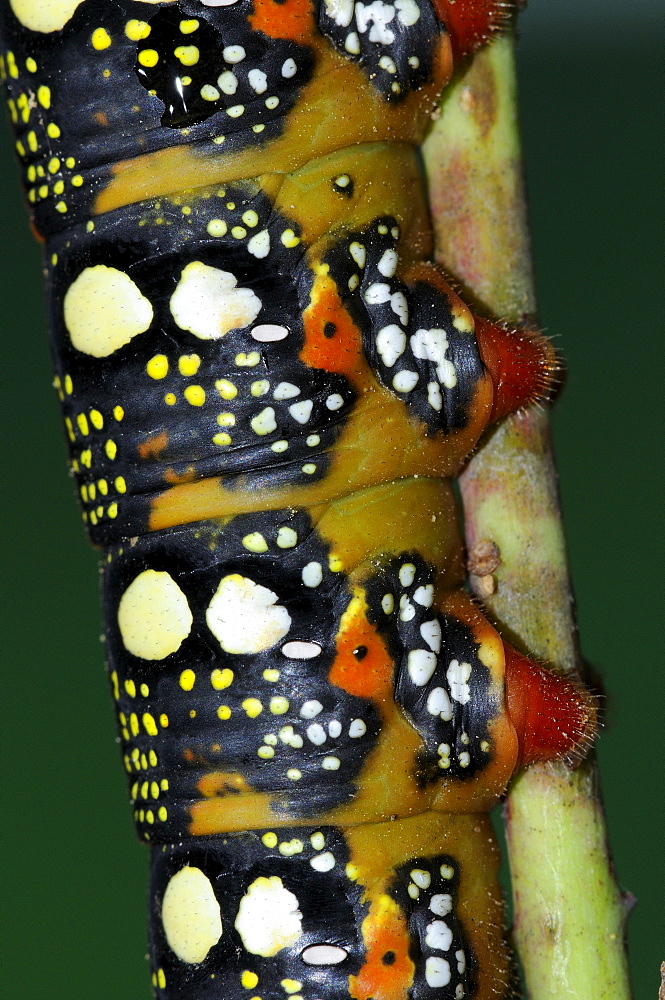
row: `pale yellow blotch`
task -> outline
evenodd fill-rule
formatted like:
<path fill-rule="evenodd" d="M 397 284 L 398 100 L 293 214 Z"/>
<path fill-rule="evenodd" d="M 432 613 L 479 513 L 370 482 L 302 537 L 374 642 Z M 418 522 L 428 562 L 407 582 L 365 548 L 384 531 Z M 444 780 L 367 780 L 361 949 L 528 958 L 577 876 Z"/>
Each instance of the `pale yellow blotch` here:
<path fill-rule="evenodd" d="M 169 882 L 162 901 L 161 919 L 168 944 L 177 957 L 184 963 L 197 964 L 203 962 L 211 949 L 221 938 L 223 929 L 219 904 L 216 900 L 211 882 L 199 868 L 186 866 L 173 876 Z"/>
<path fill-rule="evenodd" d="M 84 269 L 68 289 L 64 299 L 64 319 L 73 346 L 81 352 L 97 358 L 107 357 L 127 344 L 136 336 L 146 331 L 152 322 L 153 307 L 126 272 L 104 265 L 96 265 Z"/>
<path fill-rule="evenodd" d="M 168 573 L 149 569 L 144 571 L 133 580 L 121 598 L 118 611 L 118 623 L 125 648 L 134 655 L 147 660 L 161 660 L 177 650 L 190 632 L 193 620 L 185 595 Z"/>
<path fill-rule="evenodd" d="M 232 273 L 195 261 L 184 268 L 177 286 L 170 300 L 170 310 L 177 326 L 204 340 L 221 338 L 234 329 L 241 329 L 251 324 L 259 314 L 262 303 L 250 288 L 237 288 L 237 279 Z"/>
<path fill-rule="evenodd" d="M 261 876 L 252 883 L 241 900 L 234 926 L 240 935 L 246 950 L 252 954 L 271 957 L 277 954 L 281 949 L 292 945 L 302 936 L 302 916 L 296 896 L 284 887 L 281 878 L 274 876 L 268 878 Z"/>
<path fill-rule="evenodd" d="M 292 620 L 286 608 L 277 604 L 277 595 L 270 590 L 239 574 L 231 574 L 222 579 L 207 609 L 206 618 L 208 626 L 226 652 L 238 655 L 256 653 L 271 648 L 287 634 Z"/>
<path fill-rule="evenodd" d="M 62 29 L 69 21 L 83 0 L 10 0 L 10 5 L 15 15 L 22 25 L 33 31 L 48 33 Z"/>

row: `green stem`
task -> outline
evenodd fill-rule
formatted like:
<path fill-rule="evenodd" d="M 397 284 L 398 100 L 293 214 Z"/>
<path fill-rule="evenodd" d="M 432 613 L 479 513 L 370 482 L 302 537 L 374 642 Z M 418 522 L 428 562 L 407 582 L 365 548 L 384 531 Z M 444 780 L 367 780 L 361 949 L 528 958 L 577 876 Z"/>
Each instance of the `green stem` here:
<path fill-rule="evenodd" d="M 513 933 L 530 1000 L 624 1000 L 630 996 L 624 941 L 625 905 L 614 881 L 593 760 L 588 760 L 574 772 L 560 764 L 529 767 L 513 784 L 508 796 L 505 815 L 514 904 Z M 516 323 L 534 321 L 535 298 L 521 169 L 513 44 L 507 37 L 479 53 L 445 96 L 441 114 L 424 148 L 439 260 L 476 301 L 477 308 Z M 488 577 L 470 579 L 505 635 L 522 648 L 561 671 L 572 672 L 580 668 L 577 639 L 547 417 L 541 409 L 533 408 L 505 420 L 472 458 L 460 479 L 468 549 L 485 540 L 495 543 L 501 562 L 488 586 Z"/>

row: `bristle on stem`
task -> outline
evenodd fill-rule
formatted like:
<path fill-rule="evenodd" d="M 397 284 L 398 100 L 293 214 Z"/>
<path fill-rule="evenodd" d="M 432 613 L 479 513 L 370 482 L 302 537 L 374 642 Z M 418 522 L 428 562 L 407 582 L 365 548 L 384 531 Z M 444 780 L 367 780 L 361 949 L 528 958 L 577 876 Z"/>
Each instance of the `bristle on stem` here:
<path fill-rule="evenodd" d="M 581 683 L 557 674 L 531 661 L 508 645 L 504 644 L 506 659 L 505 678 L 508 713 L 517 733 L 519 744 L 518 767 L 542 761 L 563 759 L 571 766 L 578 764 L 592 744 L 597 728 L 597 706 L 594 697 Z"/>
<path fill-rule="evenodd" d="M 534 332 L 527 332 L 496 324 L 485 319 L 476 317 L 476 334 L 483 361 L 490 373 L 494 384 L 494 399 L 490 418 L 491 422 L 532 403 L 543 402 L 549 398 L 560 377 L 562 366 L 550 341 L 544 335 Z"/>

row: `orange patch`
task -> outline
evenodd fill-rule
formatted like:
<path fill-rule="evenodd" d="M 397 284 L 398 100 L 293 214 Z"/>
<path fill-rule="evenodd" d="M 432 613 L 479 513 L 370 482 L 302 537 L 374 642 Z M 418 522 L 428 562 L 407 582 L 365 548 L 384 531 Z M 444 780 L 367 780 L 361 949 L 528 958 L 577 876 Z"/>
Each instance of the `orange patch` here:
<path fill-rule="evenodd" d="M 145 459 L 150 458 L 158 458 L 167 446 L 169 441 L 169 435 L 165 430 L 160 433 L 150 437 L 138 445 L 138 452 L 141 458 Z"/>
<path fill-rule="evenodd" d="M 409 935 L 405 915 L 396 902 L 386 895 L 381 895 L 377 901 L 372 903 L 370 912 L 363 922 L 362 931 L 367 951 L 366 959 L 358 975 L 349 977 L 349 995 L 356 1000 L 403 1000 L 413 982 L 415 967 L 409 956 Z"/>
<path fill-rule="evenodd" d="M 244 778 L 238 772 L 218 772 L 211 772 L 203 776 L 198 783 L 197 788 L 206 798 L 237 794 L 251 790 Z"/>
<path fill-rule="evenodd" d="M 355 595 L 342 618 L 336 644 L 336 655 L 329 674 L 329 682 L 353 695 L 371 699 L 375 701 L 383 701 L 392 696 L 393 662 L 382 639 L 366 618 L 364 598 Z"/>
<path fill-rule="evenodd" d="M 164 482 L 174 486 L 193 482 L 196 478 L 196 472 L 193 467 L 189 467 L 183 473 L 176 473 L 173 469 L 169 468 L 164 472 L 163 477 Z"/>
<path fill-rule="evenodd" d="M 298 42 L 304 42 L 313 36 L 314 29 L 311 0 L 285 0 L 281 2 L 277 0 L 254 0 L 254 13 L 250 15 L 248 19 L 253 29 L 260 31 L 273 38 L 289 39 Z"/>
<path fill-rule="evenodd" d="M 311 295 L 311 302 L 303 314 L 305 333 L 305 345 L 300 354 L 301 360 L 310 367 L 338 373 L 351 375 L 358 370 L 358 357 L 362 349 L 360 332 L 341 301 L 335 282 L 326 274 L 318 274 Z"/>

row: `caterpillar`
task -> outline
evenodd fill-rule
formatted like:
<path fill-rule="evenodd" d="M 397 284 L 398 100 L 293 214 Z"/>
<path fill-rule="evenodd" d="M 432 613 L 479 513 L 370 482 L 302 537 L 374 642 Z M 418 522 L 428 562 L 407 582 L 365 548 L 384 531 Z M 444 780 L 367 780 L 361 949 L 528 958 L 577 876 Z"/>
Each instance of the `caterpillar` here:
<path fill-rule="evenodd" d="M 501 25 L 501 8 L 404 0 L 393 5 L 257 0 L 225 4 L 15 0 L 3 9 L 4 73 L 35 228 L 44 240 L 55 376 L 88 533 L 102 552 L 108 666 L 137 831 L 151 846 L 150 934 L 153 989 L 157 997 L 488 997 L 511 988 L 487 813 L 519 765 L 578 752 L 593 729 L 594 704 L 579 687 L 540 668 L 506 645 L 465 593 L 456 511 L 449 482 L 492 421 L 546 394 L 556 363 L 547 341 L 474 317 L 433 264 L 426 203 L 415 150 L 455 62 Z"/>

